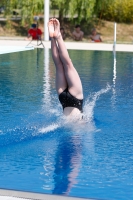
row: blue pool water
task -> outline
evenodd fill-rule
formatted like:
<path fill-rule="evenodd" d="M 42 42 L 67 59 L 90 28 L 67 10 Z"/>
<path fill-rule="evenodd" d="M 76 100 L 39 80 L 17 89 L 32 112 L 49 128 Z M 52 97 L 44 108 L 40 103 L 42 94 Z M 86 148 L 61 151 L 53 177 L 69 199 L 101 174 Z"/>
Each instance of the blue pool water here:
<path fill-rule="evenodd" d="M 47 49 L 39 49 L 31 51 L 0 55 L 0 188 L 11 189 L 35 192 L 92 198 L 113 200 L 114 199 L 129 200 L 133 199 L 133 53 L 116 53 L 116 64 L 112 52 L 88 51 L 80 51 L 70 50 L 69 54 L 81 78 L 83 85 L 85 101 L 84 102 L 84 113 L 86 122 L 83 126 L 76 123 L 68 123 L 64 120 L 61 107 L 58 100 L 55 89 L 55 70 L 51 56 L 51 51 Z"/>

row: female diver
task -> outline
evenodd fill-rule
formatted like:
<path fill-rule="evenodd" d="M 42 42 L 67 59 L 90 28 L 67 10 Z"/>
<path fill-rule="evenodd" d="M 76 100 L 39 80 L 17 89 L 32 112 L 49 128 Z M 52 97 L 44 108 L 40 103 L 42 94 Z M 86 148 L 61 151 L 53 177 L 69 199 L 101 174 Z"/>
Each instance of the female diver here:
<path fill-rule="evenodd" d="M 69 116 L 69 117 L 81 119 L 82 117 L 83 97 L 83 93 L 81 81 L 77 72 L 73 65 L 73 64 L 70 58 L 60 32 L 60 25 L 59 21 L 55 18 L 53 18 L 49 20 L 48 25 L 49 35 L 51 39 L 51 48 L 53 60 L 56 67 L 56 89 L 59 96 L 59 100 L 63 108 L 63 112 L 65 116 Z"/>

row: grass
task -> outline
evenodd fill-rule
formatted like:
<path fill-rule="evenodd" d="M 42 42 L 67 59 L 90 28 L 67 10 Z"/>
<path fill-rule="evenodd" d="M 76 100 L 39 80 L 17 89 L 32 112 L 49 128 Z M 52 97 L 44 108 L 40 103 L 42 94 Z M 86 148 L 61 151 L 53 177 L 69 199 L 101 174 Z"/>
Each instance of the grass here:
<path fill-rule="evenodd" d="M 91 31 L 91 30 L 94 26 L 96 28 L 98 33 L 100 33 L 104 43 L 112 43 L 114 38 L 114 22 L 107 21 L 101 20 L 94 20 L 96 21 L 91 21 L 86 24 L 87 23 L 83 22 L 81 24 L 81 28 L 84 32 L 84 37 L 83 42 L 88 42 L 90 41 L 88 37 L 90 35 Z M 0 21 L 0 36 L 17 37 L 15 36 L 25 37 L 27 36 L 27 32 L 30 26 L 27 24 L 26 24 L 23 26 L 21 25 L 20 20 L 13 20 L 9 22 L 5 21 Z M 117 23 L 117 43 L 132 43 L 133 41 L 133 24 Z M 61 25 L 65 28 L 67 39 L 66 37 L 66 41 L 73 41 L 72 38 L 72 33 L 74 29 L 75 23 L 76 22 L 69 22 L 68 20 L 64 20 L 63 24 Z M 42 20 L 40 20 L 39 25 L 39 26 L 43 31 L 44 24 Z"/>

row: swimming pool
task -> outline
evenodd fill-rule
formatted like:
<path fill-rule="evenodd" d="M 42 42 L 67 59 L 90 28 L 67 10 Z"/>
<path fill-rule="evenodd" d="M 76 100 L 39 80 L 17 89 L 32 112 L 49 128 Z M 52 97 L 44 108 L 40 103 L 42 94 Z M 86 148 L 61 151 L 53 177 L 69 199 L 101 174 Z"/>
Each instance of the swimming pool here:
<path fill-rule="evenodd" d="M 2 55 L 0 57 L 0 154 L 0 188 L 28 191 L 53 194 L 102 199 L 120 199 L 122 200 L 133 199 L 133 101 L 133 53 L 116 53 L 116 64 L 112 52 L 88 51 L 83 51 L 69 50 L 70 56 L 81 78 L 83 84 L 85 100 L 84 105 L 84 111 L 87 121 L 83 127 L 76 124 L 69 124 L 65 122 L 62 116 L 62 110 L 57 97 L 55 89 L 55 71 L 51 56 L 50 50 L 36 49 L 33 51 L 22 52 Z"/>

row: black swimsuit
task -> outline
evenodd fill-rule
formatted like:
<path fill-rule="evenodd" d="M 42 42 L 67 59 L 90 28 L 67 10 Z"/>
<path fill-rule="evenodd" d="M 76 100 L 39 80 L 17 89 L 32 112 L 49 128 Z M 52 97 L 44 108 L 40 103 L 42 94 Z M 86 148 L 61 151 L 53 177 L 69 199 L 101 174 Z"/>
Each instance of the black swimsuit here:
<path fill-rule="evenodd" d="M 76 98 L 72 95 L 69 93 L 68 88 L 66 88 L 59 96 L 60 103 L 62 104 L 63 109 L 63 111 L 65 107 L 73 107 L 78 108 L 82 113 L 83 109 L 82 111 L 83 104 L 83 100 L 84 99 L 80 100 Z"/>

